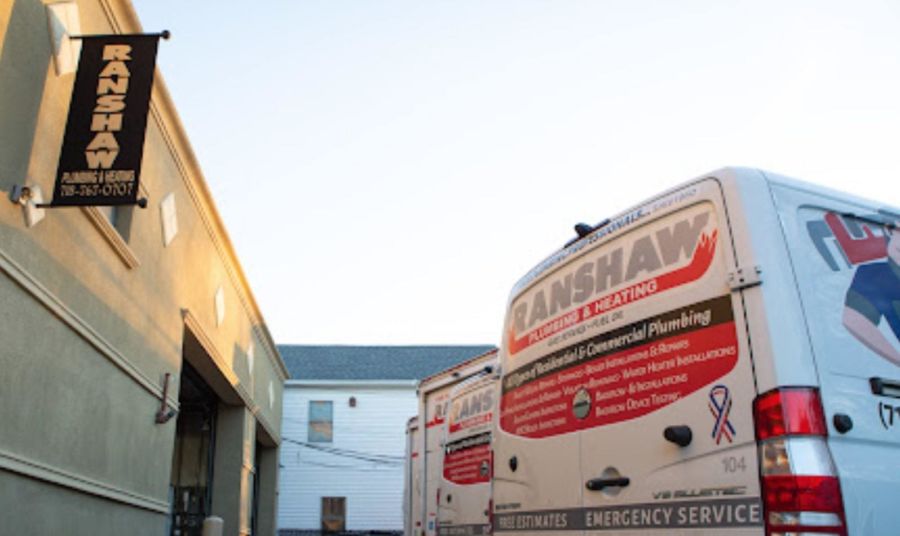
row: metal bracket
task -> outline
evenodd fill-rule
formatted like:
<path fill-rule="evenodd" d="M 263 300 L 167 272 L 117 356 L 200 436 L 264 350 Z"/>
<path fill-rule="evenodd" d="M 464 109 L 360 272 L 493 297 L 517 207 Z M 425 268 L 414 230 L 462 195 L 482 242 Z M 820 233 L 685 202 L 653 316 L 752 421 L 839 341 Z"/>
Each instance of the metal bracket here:
<path fill-rule="evenodd" d="M 762 284 L 761 274 L 762 270 L 760 266 L 756 265 L 751 267 L 740 267 L 736 270 L 728 273 L 727 278 L 728 284 L 731 291 L 737 291 Z"/>
<path fill-rule="evenodd" d="M 160 398 L 160 407 L 155 415 L 155 422 L 158 424 L 164 424 L 177 414 L 176 410 L 172 408 L 168 408 L 167 404 L 168 390 L 170 377 L 170 373 L 166 372 L 164 376 L 163 392 Z"/>
<path fill-rule="evenodd" d="M 167 40 L 171 38 L 171 32 L 168 30 L 164 30 L 156 33 L 128 34 L 106 34 L 84 35 L 69 35 L 69 38 L 79 40 L 95 38 L 116 38 L 127 37 L 137 35 L 149 37 L 158 37 Z"/>
<path fill-rule="evenodd" d="M 43 203 L 42 195 L 39 187 L 26 185 L 14 185 L 10 191 L 8 197 L 12 203 L 27 206 L 31 201 L 33 206 L 39 209 L 52 208 L 70 208 L 77 205 L 54 205 L 51 203 Z M 139 198 L 133 203 L 126 203 L 118 206 L 124 206 L 135 205 L 142 209 L 148 208 L 148 198 Z M 105 205 L 79 205 L 82 206 L 107 206 Z"/>

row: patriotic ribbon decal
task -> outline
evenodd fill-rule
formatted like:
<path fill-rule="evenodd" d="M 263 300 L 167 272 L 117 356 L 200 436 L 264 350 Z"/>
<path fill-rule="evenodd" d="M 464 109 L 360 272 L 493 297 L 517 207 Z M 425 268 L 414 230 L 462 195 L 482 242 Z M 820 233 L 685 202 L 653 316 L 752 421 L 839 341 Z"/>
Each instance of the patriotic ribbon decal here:
<path fill-rule="evenodd" d="M 710 390 L 708 407 L 715 419 L 715 423 L 712 432 L 711 437 L 715 439 L 717 445 L 720 443 L 723 436 L 731 443 L 736 432 L 729 418 L 730 413 L 733 403 L 729 390 L 725 385 L 717 385 Z"/>

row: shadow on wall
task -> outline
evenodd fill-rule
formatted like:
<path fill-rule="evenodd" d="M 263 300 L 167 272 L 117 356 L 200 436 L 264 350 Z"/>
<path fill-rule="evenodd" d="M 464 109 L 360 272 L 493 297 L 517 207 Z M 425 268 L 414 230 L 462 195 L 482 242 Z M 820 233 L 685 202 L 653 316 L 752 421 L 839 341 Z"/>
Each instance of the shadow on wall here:
<path fill-rule="evenodd" d="M 269 434 L 277 431 L 277 423 L 271 419 L 279 419 L 281 402 L 275 388 L 274 380 L 269 376 L 261 372 L 265 368 L 258 365 L 260 359 L 267 364 L 270 358 L 266 348 L 262 347 L 254 342 L 253 361 L 247 352 L 248 348 L 235 343 L 232 350 L 231 366 L 245 392 L 262 411 L 262 415 L 257 415 L 256 418 L 265 418 L 268 426 L 275 426 L 276 430 L 268 430 L 263 426 L 258 427 L 257 439 L 264 447 L 276 448 L 281 441 Z M 265 329 L 255 323 L 250 329 L 251 337 L 256 333 Z M 277 371 L 272 370 L 272 375 L 277 375 Z"/>
<path fill-rule="evenodd" d="M 19 452 L 33 462 L 61 466 L 71 474 L 108 484 L 160 502 L 166 499 L 165 481 L 158 475 L 171 472 L 170 452 L 175 422 L 162 427 L 153 422 L 159 405 L 157 396 L 117 371 L 118 366 L 98 352 L 91 342 L 76 333 L 79 311 L 90 310 L 92 318 L 103 318 L 118 340 L 144 341 L 146 335 L 129 323 L 66 272 L 66 267 L 36 247 L 29 253 L 52 274 L 68 274 L 50 282 L 66 288 L 67 296 L 79 296 L 73 317 L 58 317 L 42 293 L 34 294 L 1 271 L 3 333 L 7 342 L 0 356 L 0 368 L 4 382 L 0 395 L 0 406 L 13 409 L 4 416 L 0 450 Z M 171 363 L 171 356 L 146 348 L 147 354 L 155 354 L 152 367 L 162 370 Z M 46 504 L 37 503 L 28 506 L 30 511 L 40 511 Z M 142 371 L 153 380 L 162 378 L 142 367 Z M 7 234 L 0 226 L 0 238 Z M 111 382 L 96 381 L 107 377 Z"/>
<path fill-rule="evenodd" d="M 249 357 L 244 349 L 237 343 L 233 343 L 231 365 L 233 371 L 237 374 L 240 382 L 250 397 L 255 399 L 255 394 L 253 391 L 253 383 L 252 370 L 250 370 Z M 256 353 L 260 351 L 258 348 L 253 351 Z M 257 401 L 261 406 L 261 401 Z M 252 327 L 250 332 L 252 335 Z"/>
<path fill-rule="evenodd" d="M 174 378 L 180 370 L 179 350 L 182 342 L 172 331 L 170 325 L 160 325 L 146 305 L 134 299 L 136 289 L 134 283 L 122 277 L 114 268 L 115 263 L 105 261 L 115 257 L 113 251 L 101 240 L 89 241 L 83 236 L 84 232 L 95 232 L 78 207 L 57 209 L 53 216 L 58 223 L 54 228 L 54 241 L 44 242 L 33 240 L 30 234 L 34 232 L 22 226 L 0 226 L 0 236 L 7 241 L 0 245 L 0 252 L 12 256 L 27 255 L 27 262 L 23 262 L 24 269 L 40 265 L 43 275 L 37 277 L 55 297 L 72 308 L 76 314 L 92 319 L 91 324 L 103 326 L 106 334 L 116 334 L 112 342 L 117 346 L 136 341 L 152 341 L 152 350 L 143 345 L 145 349 L 162 353 L 160 381 L 162 372 L 172 372 Z M 92 270 L 92 276 L 104 281 L 105 287 L 103 294 L 98 294 L 79 279 L 79 271 L 73 271 L 72 264 L 79 264 Z M 80 246 L 76 257 L 68 257 L 53 248 L 53 243 L 74 243 Z M 164 291 L 154 288 L 159 303 L 179 303 L 173 287 Z M 39 225 L 48 227 L 52 222 L 45 220 Z M 10 203 L 6 198 L 0 198 L 0 203 Z M 115 302 L 125 295 L 129 300 Z"/>
<path fill-rule="evenodd" d="M 45 7 L 41 0 L 17 0 L 13 3 L 0 56 L 0 191 L 9 192 L 13 185 L 25 182 L 34 141 L 41 102 L 52 55 Z M 40 29 L 40 35 L 35 35 L 35 29 Z"/>

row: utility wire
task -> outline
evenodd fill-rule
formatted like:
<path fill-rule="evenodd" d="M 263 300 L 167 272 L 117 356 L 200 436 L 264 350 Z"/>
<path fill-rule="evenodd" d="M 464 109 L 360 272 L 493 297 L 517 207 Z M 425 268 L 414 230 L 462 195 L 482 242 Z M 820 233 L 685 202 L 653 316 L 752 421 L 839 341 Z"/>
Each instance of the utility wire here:
<path fill-rule="evenodd" d="M 365 452 L 346 449 L 313 443 L 299 441 L 297 440 L 290 440 L 290 441 L 305 447 L 338 455 L 353 456 L 388 461 L 402 461 L 406 458 L 402 456 L 375 454 Z"/>
<path fill-rule="evenodd" d="M 322 445 L 318 445 L 285 437 L 281 440 L 306 448 L 341 457 L 364 461 L 377 464 L 396 466 L 403 466 L 405 457 L 369 453 L 347 449 L 343 449 L 335 447 L 329 447 Z"/>
<path fill-rule="evenodd" d="M 325 446 L 307 443 L 304 446 L 308 448 L 333 454 L 354 457 L 359 457 L 382 461 L 395 462 L 402 462 L 405 458 L 401 456 L 397 456 L 376 454 L 372 454 L 364 452 Z"/>
<path fill-rule="evenodd" d="M 303 460 L 298 460 L 298 463 L 313 466 L 334 469 L 351 469 L 358 472 L 377 472 L 390 470 L 394 468 L 388 466 L 368 467 L 349 465 L 343 465 L 323 463 Z"/>

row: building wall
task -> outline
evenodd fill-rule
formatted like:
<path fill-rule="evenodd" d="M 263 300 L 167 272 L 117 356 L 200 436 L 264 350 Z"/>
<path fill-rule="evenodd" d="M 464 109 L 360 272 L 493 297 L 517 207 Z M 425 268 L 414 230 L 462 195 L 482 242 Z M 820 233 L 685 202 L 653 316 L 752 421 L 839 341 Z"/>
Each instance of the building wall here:
<path fill-rule="evenodd" d="M 289 529 L 315 532 L 321 528 L 321 497 L 346 497 L 346 530 L 351 531 L 403 531 L 402 502 L 406 423 L 418 408 L 414 382 L 399 382 L 395 385 L 367 385 L 361 382 L 355 385 L 302 384 L 289 381 L 285 390 L 278 515 L 280 532 L 290 533 Z M 333 401 L 333 443 L 313 443 L 321 447 L 340 450 L 343 455 L 324 452 L 299 444 L 308 442 L 308 401 Z M 393 461 L 387 463 L 375 463 L 347 456 L 357 453 L 387 456 Z M 356 397 L 356 407 L 349 407 L 349 397 Z"/>
<path fill-rule="evenodd" d="M 50 198 L 75 73 L 57 74 L 53 63 L 47 9 L 41 0 L 0 0 L 0 323 L 0 424 L 0 504 L 5 512 L 3 526 L 18 534 L 164 534 L 167 523 L 175 419 L 156 425 L 165 374 L 171 375 L 166 405 L 176 410 L 186 336 L 189 332 L 200 350 L 193 352 L 196 367 L 226 406 L 245 410 L 230 443 L 220 442 L 221 454 L 232 458 L 233 474 L 216 474 L 216 486 L 237 497 L 227 504 L 226 534 L 249 533 L 248 475 L 253 472 L 254 448 L 277 449 L 280 442 L 282 384 L 287 375 L 239 264 L 159 72 L 154 85 L 144 153 L 141 193 L 150 200 L 147 209 L 133 209 L 130 227 L 117 230 L 98 209 L 66 208 L 46 210 L 44 220 L 28 228 L 23 209 L 6 198 L 13 185 L 37 185 Z M 131 4 L 124 0 L 78 0 L 77 5 L 81 34 L 138 33 L 141 29 Z M 160 203 L 168 195 L 174 195 L 179 232 L 168 245 L 163 240 Z M 224 296 L 224 318 L 219 324 L 214 299 L 220 287 Z M 274 497 L 277 482 L 271 477 L 259 496 Z M 259 525 L 273 532 L 274 509 L 267 509 L 270 520 Z"/>

